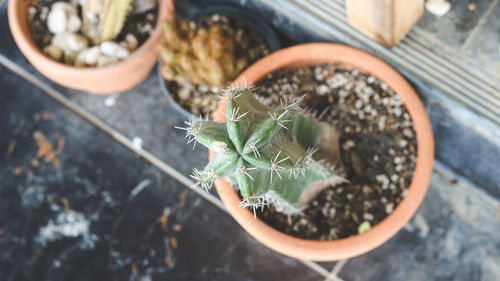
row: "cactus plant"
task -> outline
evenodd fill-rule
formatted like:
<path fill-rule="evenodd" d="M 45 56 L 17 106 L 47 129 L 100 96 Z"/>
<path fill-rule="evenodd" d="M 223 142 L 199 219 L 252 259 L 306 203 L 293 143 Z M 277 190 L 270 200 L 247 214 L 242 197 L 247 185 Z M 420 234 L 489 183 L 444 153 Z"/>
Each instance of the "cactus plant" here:
<path fill-rule="evenodd" d="M 221 88 L 229 81 L 237 76 L 248 64 L 247 56 L 243 55 L 248 44 L 245 40 L 245 36 L 238 36 L 235 30 L 226 28 L 218 24 L 212 22 L 205 26 L 197 27 L 181 19 L 178 15 L 172 14 L 167 20 L 164 26 L 164 41 L 161 51 L 161 56 L 163 63 L 162 73 L 165 80 L 170 81 L 178 79 L 186 79 L 187 81 L 196 85 L 204 85 L 215 86 Z"/>
<path fill-rule="evenodd" d="M 100 44 L 101 42 L 114 40 L 120 33 L 124 25 L 127 16 L 132 9 L 133 1 L 131 0 L 84 0 L 82 7 L 82 17 L 83 21 L 82 30 L 84 34 L 94 42 L 94 44 Z"/>
<path fill-rule="evenodd" d="M 283 100 L 279 106 L 270 109 L 255 98 L 251 88 L 244 85 L 227 89 L 222 97 L 226 102 L 226 122 L 199 121 L 186 122 L 187 127 L 178 129 L 185 129 L 188 143 L 197 142 L 218 153 L 202 171 L 195 169 L 191 177 L 196 181 L 195 186 L 200 186 L 208 191 L 221 177 L 227 176 L 231 182 L 238 185 L 242 198 L 240 206 L 253 208 L 254 214 L 256 209 L 271 204 L 278 210 L 289 215 L 300 214 L 302 210 L 313 197 L 326 187 L 336 184 L 344 180 L 333 169 L 331 165 L 320 158 L 317 152 L 322 146 L 321 142 L 326 131 L 331 131 L 328 125 L 319 121 L 305 113 L 299 106 L 303 98 Z"/>

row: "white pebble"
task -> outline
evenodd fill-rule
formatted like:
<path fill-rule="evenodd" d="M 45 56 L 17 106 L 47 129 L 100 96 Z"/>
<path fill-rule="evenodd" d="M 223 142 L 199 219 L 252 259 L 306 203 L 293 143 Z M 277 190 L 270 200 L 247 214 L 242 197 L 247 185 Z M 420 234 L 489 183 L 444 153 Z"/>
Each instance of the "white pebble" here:
<path fill-rule="evenodd" d="M 67 31 L 72 32 L 76 32 L 80 30 L 81 25 L 81 21 L 78 15 L 74 14 L 70 14 L 67 21 Z"/>
<path fill-rule="evenodd" d="M 329 214 L 328 214 L 330 218 L 334 218 L 336 213 L 336 209 L 335 208 L 331 208 L 330 210 L 329 208 Z"/>
<path fill-rule="evenodd" d="M 33 6 L 29 6 L 27 12 L 28 10 L 28 17 L 30 20 L 33 19 L 33 18 L 35 15 L 37 11 L 38 10 L 34 7 Z"/>
<path fill-rule="evenodd" d="M 101 54 L 98 58 L 97 62 L 97 66 L 104 66 L 112 64 L 118 62 L 118 58 L 114 57 L 112 57 L 106 56 Z"/>
<path fill-rule="evenodd" d="M 78 52 L 66 51 L 64 51 L 64 62 L 67 64 L 73 64 L 76 59 Z"/>
<path fill-rule="evenodd" d="M 343 75 L 339 73 L 327 79 L 327 84 L 332 88 L 336 88 L 340 87 L 344 85 L 348 82 L 347 78 Z"/>
<path fill-rule="evenodd" d="M 78 12 L 77 8 L 70 3 L 68 2 L 60 1 L 52 4 L 51 7 L 52 10 L 62 10 L 68 13 L 69 14 L 77 14 Z"/>
<path fill-rule="evenodd" d="M 384 174 L 378 174 L 380 175 L 376 175 L 376 181 L 380 183 L 381 183 L 382 187 L 382 189 L 387 189 L 387 188 L 389 185 L 389 181 L 388 177 Z"/>
<path fill-rule="evenodd" d="M 358 99 L 355 103 L 354 106 L 356 109 L 360 109 L 362 107 L 363 103 L 363 101 Z"/>
<path fill-rule="evenodd" d="M 101 43 L 100 48 L 102 53 L 107 56 L 111 56 L 116 57 L 121 59 L 126 58 L 130 54 L 128 50 L 122 46 L 114 42 L 110 41 L 106 41 Z"/>
<path fill-rule="evenodd" d="M 425 4 L 426 9 L 433 14 L 437 16 L 443 16 L 448 13 L 451 8 L 451 3 L 445 0 L 428 0 Z"/>
<path fill-rule="evenodd" d="M 368 76 L 366 81 L 371 84 L 376 82 L 376 78 L 375 77 L 370 75 L 371 76 Z"/>
<path fill-rule="evenodd" d="M 143 140 L 139 137 L 134 137 L 132 141 L 132 145 L 133 145 L 135 149 L 140 150 L 142 149 L 143 144 Z"/>
<path fill-rule="evenodd" d="M 349 140 L 345 142 L 343 146 L 343 149 L 346 150 L 347 150 L 355 146 L 355 145 L 354 141 L 350 140 Z"/>
<path fill-rule="evenodd" d="M 391 180 L 394 182 L 396 182 L 399 178 L 400 177 L 396 174 L 394 174 L 391 176 Z"/>
<path fill-rule="evenodd" d="M 75 34 L 69 34 L 69 36 L 67 36 L 67 44 L 69 48 L 73 51 L 78 52 L 88 47 L 88 42 L 87 38 L 81 35 Z"/>
<path fill-rule="evenodd" d="M 398 142 L 398 145 L 401 147 L 406 147 L 408 143 L 406 140 L 402 139 Z"/>
<path fill-rule="evenodd" d="M 117 100 L 117 95 L 116 97 L 113 93 L 113 95 L 108 96 L 105 100 L 104 102 L 105 106 L 110 107 L 114 106 L 115 105 Z M 142 143 L 141 144 L 142 146 Z"/>
<path fill-rule="evenodd" d="M 92 47 L 86 51 L 86 54 L 84 59 L 86 64 L 90 66 L 94 66 L 97 65 L 97 62 L 100 55 L 101 55 L 100 48 L 99 46 L 96 46 Z"/>
<path fill-rule="evenodd" d="M 372 214 L 368 213 L 364 213 L 363 216 L 364 219 L 367 220 L 373 220 L 374 218 L 374 216 Z"/>
<path fill-rule="evenodd" d="M 84 36 L 67 32 L 63 32 L 65 33 L 56 34 L 52 39 L 52 45 L 54 45 L 60 48 L 64 51 L 65 55 L 67 53 L 74 52 L 78 52 L 86 48 L 88 44 L 88 40 Z"/>
<path fill-rule="evenodd" d="M 393 113 L 396 117 L 400 117 L 402 113 L 402 109 L 400 107 L 397 107 L 393 108 Z"/>
<path fill-rule="evenodd" d="M 43 7 L 41 10 L 40 15 L 40 19 L 43 21 L 45 21 L 48 15 L 48 14 L 50 11 L 48 7 Z"/>
<path fill-rule="evenodd" d="M 388 203 L 385 207 L 385 211 L 388 215 L 389 214 L 393 212 L 393 205 L 391 202 L 389 205 Z"/>
<path fill-rule="evenodd" d="M 328 94 L 330 90 L 328 86 L 324 85 L 319 85 L 321 86 L 317 87 L 317 91 L 319 95 L 324 95 Z"/>
<path fill-rule="evenodd" d="M 405 128 L 402 132 L 404 136 L 408 137 L 409 138 L 413 137 L 413 131 L 409 128 Z"/>
<path fill-rule="evenodd" d="M 47 26 L 49 31 L 54 34 L 59 34 L 65 32 L 67 27 L 67 16 L 65 11 L 61 9 L 52 9 L 49 13 L 47 17 Z"/>
<path fill-rule="evenodd" d="M 191 92 L 189 88 L 183 87 L 178 91 L 178 95 L 181 100 L 185 100 L 189 98 L 191 96 Z"/>
<path fill-rule="evenodd" d="M 404 162 L 405 158 L 401 156 L 398 156 L 394 158 L 394 163 L 396 164 L 400 164 Z"/>
<path fill-rule="evenodd" d="M 379 128 L 379 130 L 384 130 L 384 129 L 386 125 L 386 121 L 387 117 L 386 116 L 382 116 L 378 119 L 377 124 Z"/>
<path fill-rule="evenodd" d="M 74 63 L 74 66 L 79 67 L 84 67 L 86 65 L 85 60 L 86 53 L 88 50 L 89 49 L 85 49 L 81 51 L 80 51 L 77 56 Z"/>
<path fill-rule="evenodd" d="M 127 47 L 126 48 L 130 51 L 132 51 L 136 49 L 138 45 L 138 41 L 136 37 L 132 34 L 126 34 L 124 42 L 125 42 Z"/>
<path fill-rule="evenodd" d="M 56 46 L 52 45 L 49 45 L 43 48 L 43 52 L 49 56 L 50 57 L 56 60 L 60 60 L 63 54 L 63 50 L 60 48 Z"/>
<path fill-rule="evenodd" d="M 70 34 L 71 33 L 61 33 L 53 36 L 51 41 L 52 45 L 53 45 L 63 50 L 69 50 L 69 47 L 67 43 L 68 40 L 67 39 Z"/>

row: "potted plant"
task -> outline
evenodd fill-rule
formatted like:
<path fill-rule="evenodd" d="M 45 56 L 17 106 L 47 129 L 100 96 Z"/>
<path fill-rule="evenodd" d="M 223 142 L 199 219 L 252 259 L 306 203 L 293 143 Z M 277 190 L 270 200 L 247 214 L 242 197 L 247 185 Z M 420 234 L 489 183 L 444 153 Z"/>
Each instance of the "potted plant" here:
<path fill-rule="evenodd" d="M 270 108 L 256 100 L 249 89 L 234 87 L 229 89 L 220 103 L 213 123 L 199 122 L 188 123 L 186 130 L 191 141 L 197 141 L 210 148 L 210 162 L 203 171 L 195 170 L 193 177 L 199 185 L 210 189 L 214 180 L 219 195 L 230 213 L 242 227 L 263 244 L 283 254 L 297 258 L 320 261 L 329 261 L 349 258 L 366 252 L 378 246 L 390 238 L 408 222 L 423 199 L 429 184 L 432 168 L 434 146 L 430 123 L 424 107 L 414 91 L 404 78 L 388 65 L 371 55 L 347 46 L 323 43 L 313 43 L 291 47 L 274 53 L 257 62 L 240 75 L 239 79 L 244 77 L 249 84 L 258 84 L 262 88 L 269 88 L 279 92 L 283 84 L 269 87 L 265 82 L 271 78 L 281 81 L 295 80 L 304 83 L 299 77 L 280 76 L 279 71 L 307 72 L 307 68 L 320 69 L 318 73 L 312 70 L 312 79 L 323 81 L 328 74 L 336 97 L 328 96 L 321 86 L 305 89 L 309 93 L 302 100 L 309 105 L 313 104 L 312 100 L 319 99 L 323 103 L 337 99 L 349 105 L 348 116 L 361 116 L 366 107 L 356 110 L 360 102 L 349 100 L 354 96 L 368 101 L 379 100 L 379 111 L 385 106 L 390 110 L 389 119 L 399 115 L 398 128 L 391 128 L 391 121 L 386 121 L 379 131 L 364 135 L 365 139 L 382 135 L 388 130 L 396 139 L 402 123 L 411 123 L 403 130 L 414 143 L 402 138 L 397 144 L 409 152 L 413 146 L 416 158 L 409 166 L 400 165 L 400 160 L 395 161 L 397 156 L 389 158 L 391 163 L 380 163 L 378 159 L 395 153 L 379 150 L 372 142 L 360 149 L 375 149 L 379 155 L 370 155 L 370 162 L 381 166 L 414 167 L 413 171 L 399 171 L 401 175 L 411 175 L 408 186 L 400 179 L 401 188 L 392 184 L 392 178 L 381 187 L 365 185 L 356 188 L 351 184 L 359 182 L 351 174 L 353 158 L 346 157 L 343 153 L 352 146 L 346 136 L 352 137 L 346 126 L 325 124 L 308 115 L 304 115 L 298 106 L 301 100 L 286 102 Z M 326 216 L 339 217 L 320 203 L 333 205 L 331 197 L 342 196 L 347 188 L 347 200 L 338 208 L 344 215 L 357 208 L 363 210 L 371 207 L 351 205 L 353 201 L 367 190 L 369 194 L 388 192 L 399 196 L 389 211 L 385 205 L 386 214 L 381 221 L 374 223 L 373 215 L 357 218 L 356 231 L 337 239 L 334 233 L 326 239 L 303 238 L 285 233 L 294 231 L 288 228 L 278 230 L 264 215 L 269 204 L 277 212 L 284 212 L 283 217 L 296 227 L 311 217 L 303 215 L 309 209 L 326 211 Z M 318 161 L 322 158 L 331 160 L 325 163 L 343 163 L 346 172 L 344 177 L 339 176 L 339 172 Z M 371 116 L 366 123 L 380 124 L 381 116 L 371 107 Z M 376 88 L 386 95 L 392 92 L 393 98 L 368 90 L 368 83 L 377 83 Z M 358 77 L 352 85 L 348 86 L 346 80 L 347 75 Z M 370 170 L 378 167 L 371 165 L 356 172 L 370 174 Z M 342 115 L 337 107 L 329 116 Z M 291 92 L 296 91 L 295 86 L 286 86 Z M 326 231 L 339 226 L 327 225 Z M 384 205 L 373 208 L 385 209 Z M 369 80 L 361 83 L 360 78 Z M 232 187 L 239 187 L 239 193 Z"/>
<path fill-rule="evenodd" d="M 271 52 L 280 48 L 280 43 L 271 27 L 255 15 L 240 8 L 231 6 L 213 6 L 206 9 L 191 12 L 184 16 L 174 15 L 169 17 L 164 26 L 164 36 L 161 48 L 160 64 L 158 68 L 160 85 L 175 109 L 188 118 L 196 118 L 200 116 L 212 116 L 217 106 L 219 91 L 241 73 L 244 68 Z"/>
<path fill-rule="evenodd" d="M 78 2 L 54 1 L 28 1 L 14 0 L 9 2 L 8 13 L 10 29 L 19 48 L 36 69 L 52 80 L 67 87 L 99 94 L 106 94 L 128 90 L 143 81 L 156 63 L 158 56 L 157 43 L 160 37 L 160 22 L 164 21 L 168 11 L 173 10 L 172 0 L 148 1 L 144 0 L 132 2 L 127 0 L 87 0 Z"/>

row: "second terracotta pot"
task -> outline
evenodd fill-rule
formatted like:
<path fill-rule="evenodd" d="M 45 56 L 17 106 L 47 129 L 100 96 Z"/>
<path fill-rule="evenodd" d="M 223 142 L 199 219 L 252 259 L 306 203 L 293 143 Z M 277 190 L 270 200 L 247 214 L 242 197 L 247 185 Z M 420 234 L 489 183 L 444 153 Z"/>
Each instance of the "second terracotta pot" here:
<path fill-rule="evenodd" d="M 355 67 L 361 72 L 373 75 L 393 89 L 402 99 L 412 119 L 416 133 L 417 147 L 417 162 L 413 178 L 406 196 L 388 217 L 365 233 L 338 240 L 326 241 L 318 241 L 302 239 L 285 234 L 271 227 L 259 219 L 255 219 L 252 212 L 248 209 L 239 207 L 240 196 L 224 178 L 217 183 L 217 192 L 231 215 L 253 237 L 268 247 L 287 256 L 302 259 L 318 261 L 332 261 L 349 258 L 365 253 L 377 247 L 386 241 L 399 231 L 411 218 L 417 210 L 425 195 L 430 181 L 433 167 L 434 143 L 431 125 L 423 104 L 414 90 L 406 80 L 393 68 L 379 59 L 363 51 L 343 45 L 323 43 L 312 43 L 299 45 L 278 51 L 262 59 L 245 70 L 236 81 L 245 78 L 248 84 L 255 84 L 268 74 L 280 69 L 332 63 L 340 63 L 348 67 Z M 220 102 L 214 121 L 224 121 L 226 102 Z M 214 157 L 215 153 L 210 151 L 210 160 Z"/>
<path fill-rule="evenodd" d="M 31 36 L 28 24 L 27 11 L 29 5 L 34 1 L 18 0 L 10 0 L 8 4 L 8 19 L 11 32 L 20 50 L 34 67 L 48 78 L 66 87 L 98 94 L 108 94 L 127 90 L 135 86 L 144 80 L 148 76 L 158 59 L 158 49 L 156 45 L 161 36 L 161 26 L 168 13 L 174 9 L 173 0 L 159 0 L 158 15 L 158 22 L 153 34 L 127 58 L 117 63 L 108 66 L 98 67 L 81 68 L 70 66 L 54 60 L 46 56 L 36 45 Z"/>

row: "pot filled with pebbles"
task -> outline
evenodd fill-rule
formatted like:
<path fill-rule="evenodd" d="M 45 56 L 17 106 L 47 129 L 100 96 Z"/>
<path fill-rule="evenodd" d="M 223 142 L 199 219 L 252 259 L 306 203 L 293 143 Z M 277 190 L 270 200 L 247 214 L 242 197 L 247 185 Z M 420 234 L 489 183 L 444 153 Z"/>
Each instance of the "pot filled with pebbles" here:
<path fill-rule="evenodd" d="M 172 0 L 140 0 L 136 1 L 120 0 L 96 0 L 70 1 L 48 0 L 28 1 L 14 0 L 9 2 L 8 12 L 10 29 L 19 48 L 36 69 L 52 80 L 67 87 L 99 94 L 106 94 L 128 90 L 143 81 L 156 63 L 158 56 L 157 43 L 160 37 L 160 22 L 164 21 L 168 11 L 174 10 Z"/>
<path fill-rule="evenodd" d="M 280 49 L 280 43 L 273 29 L 264 21 L 253 14 L 235 6 L 216 6 L 194 12 L 182 18 L 178 16 L 169 17 L 164 28 L 164 36 L 160 53 L 160 63 L 158 68 L 159 80 L 161 86 L 168 99 L 179 112 L 188 118 L 197 118 L 201 116 L 212 118 L 217 105 L 220 90 L 232 81 L 248 66 L 271 52 Z"/>
<path fill-rule="evenodd" d="M 230 213 L 241 226 L 263 244 L 285 255 L 308 260 L 329 261 L 344 259 L 362 254 L 384 243 L 405 225 L 416 211 L 426 194 L 433 167 L 434 142 L 430 122 L 421 100 L 406 80 L 394 69 L 379 59 L 365 52 L 347 46 L 324 43 L 299 45 L 275 52 L 258 61 L 242 73 L 236 81 L 243 79 L 256 88 L 240 86 L 236 82 L 222 96 L 213 122 L 196 120 L 186 123 L 188 142 L 196 141 L 210 148 L 210 163 L 202 170 L 194 170 L 192 177 L 197 185 L 209 190 L 215 184 L 218 194 Z"/>

